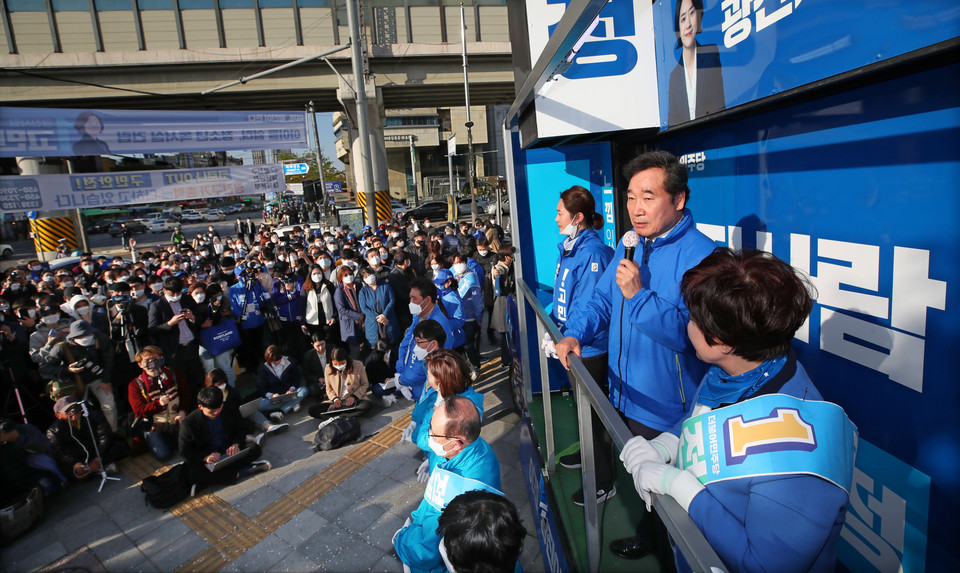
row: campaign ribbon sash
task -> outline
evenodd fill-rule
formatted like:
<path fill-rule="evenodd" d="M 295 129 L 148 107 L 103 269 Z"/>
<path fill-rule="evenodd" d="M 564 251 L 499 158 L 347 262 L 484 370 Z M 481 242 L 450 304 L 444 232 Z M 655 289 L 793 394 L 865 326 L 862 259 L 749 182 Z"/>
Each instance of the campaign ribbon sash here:
<path fill-rule="evenodd" d="M 767 475 L 800 474 L 816 475 L 848 491 L 851 486 L 857 442 L 857 429 L 839 405 L 822 401 L 807 401 L 785 394 L 772 394 L 758 397 L 691 417 L 683 423 L 680 437 L 678 467 L 694 474 L 703 485 L 724 480 Z"/>
<path fill-rule="evenodd" d="M 495 488 L 480 481 L 464 477 L 442 468 L 436 466 L 431 472 L 424 494 L 424 498 L 436 511 L 442 511 L 450 501 L 459 495 L 468 491 L 481 490 L 504 496 L 502 492 Z"/>

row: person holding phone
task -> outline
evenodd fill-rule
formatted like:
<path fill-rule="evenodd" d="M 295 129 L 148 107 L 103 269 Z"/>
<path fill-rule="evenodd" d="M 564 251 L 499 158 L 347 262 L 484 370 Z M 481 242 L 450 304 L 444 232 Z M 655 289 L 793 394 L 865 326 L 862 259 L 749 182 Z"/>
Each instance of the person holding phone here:
<path fill-rule="evenodd" d="M 195 300 L 188 296 L 183 296 L 184 282 L 178 277 L 169 277 L 163 281 L 163 295 L 149 306 L 149 331 L 154 337 L 170 365 L 183 372 L 192 392 L 201 387 L 203 370 L 199 355 L 199 327 L 205 320 L 198 308 Z"/>

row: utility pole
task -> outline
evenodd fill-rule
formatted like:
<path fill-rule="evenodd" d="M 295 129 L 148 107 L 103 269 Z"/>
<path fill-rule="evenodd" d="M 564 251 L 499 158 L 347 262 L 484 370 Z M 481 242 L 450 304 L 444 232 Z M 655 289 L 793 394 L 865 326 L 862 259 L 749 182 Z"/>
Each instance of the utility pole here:
<path fill-rule="evenodd" d="M 316 144 L 316 160 L 318 168 L 318 172 L 320 181 L 320 198 L 321 206 L 325 215 L 327 204 L 327 194 L 325 188 L 325 181 L 322 155 L 318 133 L 318 129 L 314 105 L 313 101 L 309 101 L 306 108 L 312 117 L 314 139 Z M 316 198 L 316 185 L 314 185 L 315 196 Z"/>
<path fill-rule="evenodd" d="M 372 165 L 366 92 L 365 87 L 365 77 L 363 69 L 363 49 L 359 25 L 357 0 L 346 0 L 348 23 L 351 41 L 351 55 L 352 71 L 356 88 L 357 128 L 360 140 L 360 157 L 366 202 L 366 220 L 368 225 L 375 228 L 378 224 Z"/>
<path fill-rule="evenodd" d="M 470 98 L 468 75 L 468 61 L 466 47 L 466 30 L 464 10 L 464 6 L 461 1 L 460 8 L 461 32 L 463 67 L 466 111 L 467 145 L 467 175 L 471 198 L 471 224 L 475 226 L 477 215 L 477 208 L 475 190 L 475 160 L 473 148 L 472 131 L 473 123 L 471 119 Z"/>
<path fill-rule="evenodd" d="M 415 136 L 413 134 L 408 135 L 411 164 L 412 177 L 414 182 L 414 207 L 419 207 L 419 197 L 420 189 L 419 180 L 417 176 L 416 163 L 416 159 Z"/>

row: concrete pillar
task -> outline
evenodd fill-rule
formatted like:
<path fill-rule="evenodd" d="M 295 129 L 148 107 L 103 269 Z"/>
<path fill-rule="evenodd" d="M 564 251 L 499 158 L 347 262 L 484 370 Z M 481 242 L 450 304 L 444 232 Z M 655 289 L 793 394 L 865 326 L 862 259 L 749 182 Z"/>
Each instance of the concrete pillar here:
<path fill-rule="evenodd" d="M 367 112 L 370 129 L 370 141 L 374 191 L 389 191 L 389 178 L 383 130 L 384 114 L 384 107 L 381 89 L 375 87 L 373 80 L 368 80 L 365 84 L 367 96 Z M 356 181 L 355 190 L 358 194 L 365 192 L 360 157 L 360 139 L 357 134 L 356 99 L 354 92 L 341 79 L 338 91 L 338 98 L 350 120 L 351 141 L 350 164 Z"/>
<path fill-rule="evenodd" d="M 52 260 L 56 255 L 59 244 L 59 239 L 64 238 L 70 252 L 77 250 L 80 243 L 74 221 L 75 210 L 70 209 L 38 211 L 36 219 L 30 221 L 30 228 L 38 258 L 43 261 Z M 58 174 L 67 172 L 66 163 L 45 163 L 41 157 L 17 157 L 17 163 L 23 176 L 50 174 Z"/>

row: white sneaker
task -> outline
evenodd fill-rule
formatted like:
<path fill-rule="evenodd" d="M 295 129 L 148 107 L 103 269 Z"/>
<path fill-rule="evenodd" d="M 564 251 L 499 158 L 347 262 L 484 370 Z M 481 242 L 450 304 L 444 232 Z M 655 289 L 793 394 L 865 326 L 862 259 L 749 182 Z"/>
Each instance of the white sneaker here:
<path fill-rule="evenodd" d="M 272 467 L 271 463 L 266 460 L 258 460 L 251 463 L 254 473 L 269 471 Z"/>
<path fill-rule="evenodd" d="M 297 403 L 292 410 L 293 413 L 297 413 L 300 412 L 302 407 L 300 403 Z"/>
<path fill-rule="evenodd" d="M 254 437 L 253 436 L 252 442 L 259 446 L 260 446 L 263 439 L 265 435 L 265 432 L 262 432 Z"/>
<path fill-rule="evenodd" d="M 278 423 L 282 420 L 284 416 L 282 412 L 278 411 L 274 412 L 269 413 L 269 418 Z"/>
<path fill-rule="evenodd" d="M 197 484 L 193 484 L 191 487 L 189 496 L 192 497 L 196 496 Z"/>
<path fill-rule="evenodd" d="M 268 428 L 267 428 L 265 432 L 266 434 L 281 433 L 289 429 L 289 425 L 286 423 L 282 423 L 278 424 L 270 424 Z"/>

